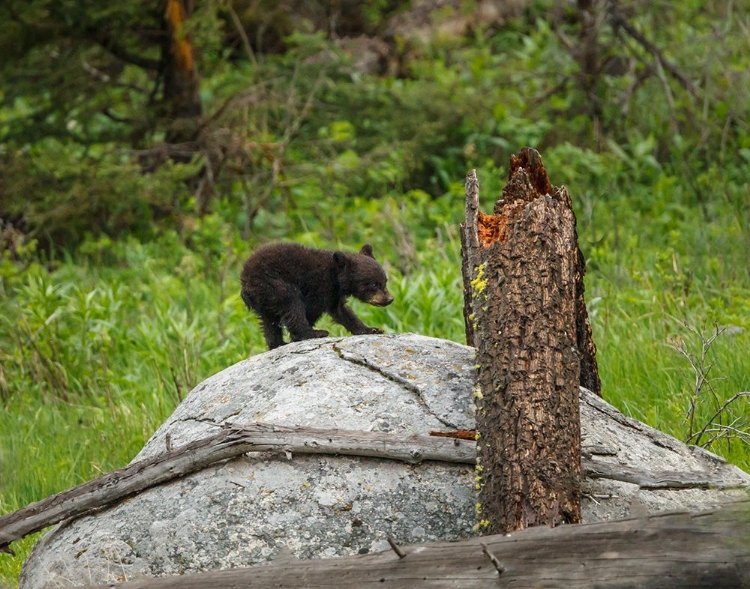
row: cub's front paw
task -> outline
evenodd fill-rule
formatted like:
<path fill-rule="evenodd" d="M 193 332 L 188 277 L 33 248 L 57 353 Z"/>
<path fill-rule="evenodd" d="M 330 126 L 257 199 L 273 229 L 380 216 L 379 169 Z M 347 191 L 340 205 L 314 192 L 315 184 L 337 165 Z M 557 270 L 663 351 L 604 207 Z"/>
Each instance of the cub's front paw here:
<path fill-rule="evenodd" d="M 329 336 L 329 332 L 325 330 L 313 330 L 313 334 L 312 337 L 315 338 L 324 338 Z"/>
<path fill-rule="evenodd" d="M 366 332 L 364 333 L 371 334 L 382 334 L 384 333 L 383 329 L 377 328 L 368 327 Z"/>

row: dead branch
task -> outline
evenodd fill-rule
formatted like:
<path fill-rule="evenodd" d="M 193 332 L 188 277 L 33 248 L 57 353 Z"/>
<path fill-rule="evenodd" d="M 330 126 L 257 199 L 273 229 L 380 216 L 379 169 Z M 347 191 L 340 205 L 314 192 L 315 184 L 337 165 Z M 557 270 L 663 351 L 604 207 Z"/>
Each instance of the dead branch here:
<path fill-rule="evenodd" d="M 146 489 L 200 470 L 212 464 L 247 453 L 284 450 L 293 453 L 363 456 L 399 460 L 412 464 L 428 460 L 474 464 L 475 458 L 475 441 L 423 436 L 401 436 L 376 432 L 360 432 L 257 424 L 246 427 L 224 426 L 218 434 L 179 447 L 158 456 L 136 462 L 124 468 L 113 471 L 93 480 L 0 517 L 0 551 L 9 552 L 9 543 L 68 518 L 80 516 L 94 509 L 112 504 Z"/>
<path fill-rule="evenodd" d="M 720 421 L 718 425 L 714 421 L 725 412 L 732 403 L 742 398 L 750 398 L 750 392 L 740 392 L 727 399 L 707 421 L 703 428 L 699 431 L 690 436 L 687 443 L 698 443 L 705 434 L 716 430 L 716 428 L 723 429 L 728 431 L 734 429 L 731 425 L 736 425 L 739 419 L 728 426 L 724 426 Z M 750 440 L 750 436 L 746 431 L 741 431 L 739 437 L 746 441 Z M 708 447 L 718 437 L 714 436 L 709 441 L 701 446 Z M 721 437 L 726 437 L 726 435 L 722 435 Z"/>
<path fill-rule="evenodd" d="M 689 92 L 697 99 L 701 98 L 699 90 L 679 69 L 664 56 L 662 52 L 628 21 L 626 17 L 617 9 L 616 2 L 608 2 L 608 11 L 611 22 L 615 28 L 620 27 L 646 50 L 683 88 Z"/>
<path fill-rule="evenodd" d="M 10 552 L 9 543 L 67 519 L 77 517 L 116 503 L 146 489 L 201 470 L 215 463 L 251 452 L 258 453 L 283 450 L 292 454 L 318 454 L 359 456 L 398 460 L 412 464 L 428 460 L 474 465 L 476 460 L 476 443 L 471 439 L 425 436 L 399 436 L 394 434 L 256 424 L 245 427 L 227 425 L 214 435 L 171 449 L 171 438 L 167 444 L 167 453 L 139 461 L 0 517 L 0 552 Z M 591 478 L 604 478 L 636 484 L 645 489 L 666 488 L 733 488 L 739 484 L 724 481 L 709 473 L 670 471 L 646 473 L 618 464 L 583 456 L 581 461 L 583 474 Z"/>

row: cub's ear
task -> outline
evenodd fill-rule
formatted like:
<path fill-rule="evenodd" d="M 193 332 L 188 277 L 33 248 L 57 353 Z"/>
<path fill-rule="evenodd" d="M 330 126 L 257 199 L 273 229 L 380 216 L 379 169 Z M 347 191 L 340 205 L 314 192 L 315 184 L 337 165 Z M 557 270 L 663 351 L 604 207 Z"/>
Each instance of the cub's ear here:
<path fill-rule="evenodd" d="M 364 244 L 359 253 L 363 255 L 365 255 L 374 259 L 373 251 L 371 246 L 369 243 L 365 243 L 367 244 Z"/>
<path fill-rule="evenodd" d="M 336 267 L 342 269 L 346 267 L 348 263 L 348 259 L 344 253 L 336 250 L 333 254 L 334 263 Z"/>

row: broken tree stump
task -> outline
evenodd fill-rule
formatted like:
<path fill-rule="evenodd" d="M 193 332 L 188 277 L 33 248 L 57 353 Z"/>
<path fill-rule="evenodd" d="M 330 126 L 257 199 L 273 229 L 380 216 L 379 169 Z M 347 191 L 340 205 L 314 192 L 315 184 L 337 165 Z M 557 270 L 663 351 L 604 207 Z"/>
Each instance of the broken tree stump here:
<path fill-rule="evenodd" d="M 466 179 L 466 220 L 462 228 L 463 268 L 467 341 L 476 348 L 479 368 L 477 398 L 478 462 L 480 518 L 487 534 L 502 533 L 538 525 L 555 525 L 580 522 L 580 426 L 578 400 L 578 383 L 601 394 L 595 355 L 583 294 L 584 260 L 577 243 L 576 221 L 566 187 L 552 187 L 537 151 L 527 148 L 511 158 L 509 181 L 490 216 L 479 211 L 478 181 L 473 170 Z"/>

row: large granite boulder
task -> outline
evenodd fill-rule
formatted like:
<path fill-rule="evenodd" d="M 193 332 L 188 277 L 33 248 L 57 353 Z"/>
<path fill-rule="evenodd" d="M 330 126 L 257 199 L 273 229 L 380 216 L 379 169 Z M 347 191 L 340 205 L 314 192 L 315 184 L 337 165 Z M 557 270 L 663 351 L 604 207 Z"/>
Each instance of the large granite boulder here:
<path fill-rule="evenodd" d="M 314 558 L 386 550 L 388 535 L 400 543 L 458 539 L 472 535 L 475 522 L 474 470 L 473 466 L 433 462 L 411 465 L 386 459 L 266 452 L 248 454 L 142 493 L 111 508 L 57 527 L 37 544 L 22 571 L 21 589 L 31 589 L 133 580 L 137 578 L 260 564 L 278 557 Z M 386 432 L 399 436 L 445 430 L 474 428 L 472 393 L 475 383 L 474 349 L 447 341 L 407 334 L 323 339 L 296 343 L 245 360 L 217 374 L 196 387 L 144 447 L 137 459 L 162 453 L 169 442 L 173 447 L 216 433 L 218 425 L 263 423 Z M 665 510 L 706 508 L 739 495 L 750 483 L 750 476 L 710 453 L 692 448 L 623 415 L 590 392 L 582 390 L 581 409 L 583 452 L 590 464 L 599 464 L 584 481 L 583 518 L 588 522 Z M 695 484 L 670 485 L 669 473 L 694 473 Z"/>

